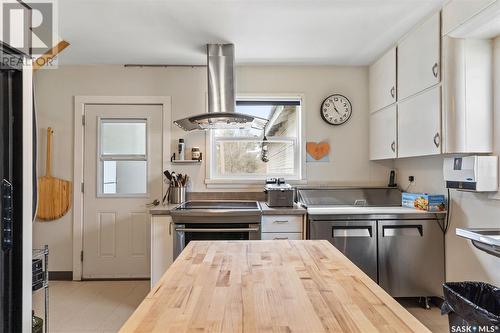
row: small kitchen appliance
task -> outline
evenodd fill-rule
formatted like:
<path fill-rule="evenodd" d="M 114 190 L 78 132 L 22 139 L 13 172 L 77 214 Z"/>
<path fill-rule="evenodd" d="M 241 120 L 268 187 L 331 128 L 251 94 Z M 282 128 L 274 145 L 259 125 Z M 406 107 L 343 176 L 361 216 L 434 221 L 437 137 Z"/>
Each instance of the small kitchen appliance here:
<path fill-rule="evenodd" d="M 443 173 L 447 188 L 478 192 L 493 192 L 498 190 L 498 156 L 476 156 L 472 156 L 449 158 L 445 158 L 443 165 Z"/>
<path fill-rule="evenodd" d="M 264 192 L 267 194 L 267 205 L 270 207 L 293 207 L 294 203 L 294 194 L 295 192 L 291 185 L 287 184 L 283 178 L 270 178 L 266 180 L 266 184 Z"/>

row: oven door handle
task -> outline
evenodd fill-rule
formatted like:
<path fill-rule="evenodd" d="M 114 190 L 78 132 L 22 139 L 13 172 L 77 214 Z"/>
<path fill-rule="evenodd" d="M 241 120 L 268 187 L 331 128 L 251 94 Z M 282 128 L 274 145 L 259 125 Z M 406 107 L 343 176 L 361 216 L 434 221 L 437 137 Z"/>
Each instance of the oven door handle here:
<path fill-rule="evenodd" d="M 180 232 L 191 232 L 195 233 L 197 232 L 199 233 L 216 232 L 257 232 L 261 229 L 257 227 L 255 228 L 175 228 L 175 231 Z"/>

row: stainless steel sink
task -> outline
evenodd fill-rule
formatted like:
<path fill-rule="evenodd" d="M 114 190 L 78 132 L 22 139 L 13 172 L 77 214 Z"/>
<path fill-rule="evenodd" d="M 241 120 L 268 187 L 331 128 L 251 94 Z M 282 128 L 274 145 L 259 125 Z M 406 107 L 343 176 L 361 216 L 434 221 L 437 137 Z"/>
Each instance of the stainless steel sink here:
<path fill-rule="evenodd" d="M 471 240 L 472 244 L 477 248 L 490 254 L 495 256 L 500 257 L 500 228 L 456 228 L 456 235 Z"/>

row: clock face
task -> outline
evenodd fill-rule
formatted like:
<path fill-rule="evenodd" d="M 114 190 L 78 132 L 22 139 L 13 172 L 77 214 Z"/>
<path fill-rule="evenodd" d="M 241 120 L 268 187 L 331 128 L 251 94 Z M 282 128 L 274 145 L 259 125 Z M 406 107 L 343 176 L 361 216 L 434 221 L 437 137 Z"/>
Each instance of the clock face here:
<path fill-rule="evenodd" d="M 326 98 L 323 102 L 321 108 L 321 115 L 324 121 L 332 125 L 340 125 L 345 123 L 351 117 L 352 111 L 352 106 L 349 100 L 344 96 L 339 94 L 335 94 Z"/>

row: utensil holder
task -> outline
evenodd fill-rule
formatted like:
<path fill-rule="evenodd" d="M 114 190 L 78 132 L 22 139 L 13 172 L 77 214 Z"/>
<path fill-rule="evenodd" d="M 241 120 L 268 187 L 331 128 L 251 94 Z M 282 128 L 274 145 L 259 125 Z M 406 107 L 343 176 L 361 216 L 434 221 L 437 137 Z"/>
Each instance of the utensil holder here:
<path fill-rule="evenodd" d="M 182 203 L 186 201 L 186 187 L 177 187 L 171 186 L 169 189 L 170 193 L 169 194 L 169 202 L 173 204 L 178 204 Z"/>

